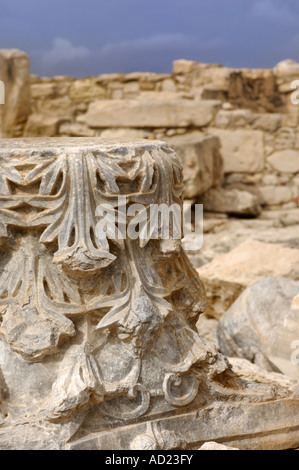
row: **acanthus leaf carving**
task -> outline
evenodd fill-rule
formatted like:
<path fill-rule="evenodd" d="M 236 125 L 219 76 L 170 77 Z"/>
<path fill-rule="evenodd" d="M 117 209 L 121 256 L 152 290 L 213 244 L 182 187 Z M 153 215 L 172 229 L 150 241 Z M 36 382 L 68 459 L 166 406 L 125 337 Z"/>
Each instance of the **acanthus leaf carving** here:
<path fill-rule="evenodd" d="M 41 360 L 46 355 L 55 353 L 62 339 L 76 335 L 73 322 L 57 311 L 57 305 L 65 306 L 65 295 L 80 303 L 79 293 L 65 281 L 63 273 L 58 276 L 54 266 L 47 262 L 49 258 L 41 253 L 37 254 L 33 251 L 34 243 L 29 236 L 17 252 L 13 253 L 12 258 L 6 267 L 0 279 L 0 313 L 2 317 L 1 331 L 13 350 L 28 360 L 33 361 Z"/>
<path fill-rule="evenodd" d="M 161 286 L 161 281 L 153 271 L 150 263 L 147 264 L 146 269 L 138 254 L 140 248 L 129 241 L 127 250 L 128 262 L 128 266 L 125 277 L 126 279 L 126 285 L 122 293 L 115 297 L 114 306 L 102 319 L 96 329 L 110 328 L 118 323 L 119 335 L 122 339 L 130 337 L 138 351 L 145 348 L 160 327 L 164 319 L 172 309 L 172 305 L 164 298 L 169 294 L 167 290 Z M 145 251 L 143 256 L 147 256 Z M 112 302 L 109 298 L 107 302 Z"/>
<path fill-rule="evenodd" d="M 50 405 L 48 411 L 48 419 L 54 421 L 64 418 L 68 418 L 73 414 L 84 408 L 93 404 L 100 403 L 104 401 L 105 392 L 99 372 L 98 366 L 92 354 L 88 351 L 88 347 L 83 349 L 79 346 L 70 348 L 61 365 L 61 371 L 57 379 L 52 388 L 52 393 Z"/>

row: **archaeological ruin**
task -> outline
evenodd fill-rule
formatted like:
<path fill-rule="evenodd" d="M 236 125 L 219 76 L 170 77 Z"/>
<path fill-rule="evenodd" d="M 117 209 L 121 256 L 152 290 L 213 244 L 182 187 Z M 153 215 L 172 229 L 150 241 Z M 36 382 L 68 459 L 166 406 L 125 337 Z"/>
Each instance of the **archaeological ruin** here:
<path fill-rule="evenodd" d="M 0 83 L 4 83 L 5 103 L 0 105 L 0 450 L 9 450 L 282 450 L 299 448 L 299 111 L 298 94 L 299 64 L 287 59 L 271 70 L 230 69 L 220 65 L 210 65 L 184 60 L 175 61 L 171 74 L 144 73 L 108 74 L 80 79 L 63 76 L 44 78 L 31 74 L 29 57 L 20 50 L 0 50 Z M 203 244 L 195 242 L 190 232 L 177 237 L 174 220 L 157 219 L 154 236 L 149 224 L 151 205 L 177 205 L 183 221 L 185 206 L 203 205 Z M 108 214 L 104 225 L 100 205 Z M 112 221 L 118 220 L 113 232 Z"/>

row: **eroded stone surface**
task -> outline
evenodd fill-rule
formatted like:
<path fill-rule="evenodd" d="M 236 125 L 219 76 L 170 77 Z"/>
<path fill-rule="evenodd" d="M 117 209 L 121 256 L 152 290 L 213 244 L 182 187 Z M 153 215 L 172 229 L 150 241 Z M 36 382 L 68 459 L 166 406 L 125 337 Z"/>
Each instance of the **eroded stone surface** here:
<path fill-rule="evenodd" d="M 220 320 L 217 333 L 218 344 L 223 354 L 245 358 L 270 371 L 281 372 L 299 381 L 299 366 L 292 361 L 293 345 L 299 338 L 299 311 L 292 307 L 293 300 L 299 291 L 299 282 L 283 278 L 265 277 L 247 288 Z"/>
<path fill-rule="evenodd" d="M 274 169 L 280 172 L 284 173 L 299 173 L 299 150 L 282 150 L 276 152 L 270 156 L 268 160 Z"/>
<path fill-rule="evenodd" d="M 3 59 L 0 74 L 0 79 L 6 83 L 6 105 L 0 105 L 0 109 L 3 119 L 9 118 L 6 135 L 18 137 L 73 136 L 83 137 L 108 136 L 118 139 L 125 137 L 137 137 L 164 140 L 170 137 L 179 138 L 186 134 L 186 140 L 181 139 L 180 146 L 184 155 L 190 154 L 190 135 L 205 131 L 214 136 L 218 136 L 221 142 L 226 177 L 221 182 L 226 190 L 232 182 L 244 184 L 242 190 L 259 196 L 260 204 L 272 210 L 294 208 L 298 205 L 299 191 L 298 175 L 299 125 L 299 107 L 291 102 L 290 94 L 293 90 L 295 99 L 298 93 L 290 87 L 299 64 L 291 61 L 282 62 L 273 70 L 232 69 L 218 65 L 205 64 L 182 60 L 175 62 L 172 74 L 137 73 L 125 74 L 109 74 L 79 79 L 63 76 L 50 78 L 29 76 L 29 58 L 19 51 L 0 51 L 0 55 Z M 198 197 L 211 189 L 211 167 L 208 163 L 205 178 L 200 175 L 201 165 L 194 166 L 194 178 L 191 170 L 186 177 L 186 196 Z M 213 174 L 221 177 L 223 168 L 219 159 Z M 208 161 L 205 148 L 201 163 Z"/>
<path fill-rule="evenodd" d="M 160 100 L 153 101 L 125 100 L 120 100 L 106 101 L 102 100 L 94 103 L 90 106 L 86 119 L 87 124 L 92 128 L 121 127 L 146 127 L 150 128 L 161 127 L 181 127 L 196 126 L 203 127 L 209 125 L 220 106 L 220 102 L 209 100 L 199 102 L 187 100 L 166 101 Z"/>
<path fill-rule="evenodd" d="M 220 142 L 216 137 L 197 133 L 192 133 L 167 139 L 169 146 L 175 150 L 182 159 L 184 171 L 184 198 L 191 199 L 200 196 L 213 187 L 221 186 L 223 179 L 223 163 L 220 151 Z"/>
<path fill-rule="evenodd" d="M 258 197 L 247 191 L 236 189 L 213 188 L 205 193 L 201 200 L 204 206 L 204 210 L 211 212 L 226 213 L 238 215 L 247 215 L 256 216 L 261 213 L 261 208 Z"/>
<path fill-rule="evenodd" d="M 262 171 L 265 163 L 264 158 L 264 150 L 263 133 L 258 130 L 227 130 L 212 128 L 211 133 L 219 137 L 222 145 L 222 154 L 224 161 L 224 171 L 227 173 L 241 172 L 250 173 L 256 173 Z"/>
<path fill-rule="evenodd" d="M 0 138 L 17 136 L 20 132 L 19 128 L 23 127 L 30 113 L 30 68 L 29 57 L 24 52 L 14 49 L 2 50 L 0 52 L 0 80 L 4 83 L 5 89 L 5 104 L 0 104 Z"/>
<path fill-rule="evenodd" d="M 207 311 L 209 315 L 220 318 L 245 289 L 256 281 L 265 276 L 284 276 L 295 280 L 299 280 L 299 250 L 286 247 L 272 243 L 265 243 L 255 240 L 247 240 L 232 250 L 227 253 L 217 256 L 214 260 L 198 269 L 198 272 L 206 287 L 209 301 L 209 305 Z"/>
<path fill-rule="evenodd" d="M 241 448 L 283 448 L 298 447 L 298 395 L 287 388 L 239 378 L 226 358 L 196 332 L 195 323 L 206 306 L 205 290 L 174 234 L 171 224 L 169 240 L 162 239 L 163 219 L 159 222 L 157 239 L 149 235 L 138 239 L 114 237 L 107 224 L 99 237 L 96 227 L 104 215 L 95 210 L 102 203 L 109 204 L 110 216 L 117 210 L 120 196 L 126 196 L 127 207 L 134 203 L 144 204 L 142 223 L 147 224 L 149 205 L 155 203 L 182 204 L 183 174 L 178 156 L 164 142 L 139 140 L 115 142 L 98 139 L 30 139 L 26 140 L 2 140 L 0 148 L 0 205 L 1 275 L 0 279 L 1 349 L 1 406 L 0 449 L 172 449 L 197 448 L 206 441 L 228 442 L 232 436 L 242 436 L 234 446 Z M 122 227 L 141 222 L 134 215 L 118 219 Z M 257 412 L 263 419 L 253 419 Z M 246 424 L 239 418 L 246 414 Z"/>
<path fill-rule="evenodd" d="M 230 447 L 214 442 L 207 442 L 198 449 L 198 450 L 205 451 L 236 451 L 240 449 Z"/>

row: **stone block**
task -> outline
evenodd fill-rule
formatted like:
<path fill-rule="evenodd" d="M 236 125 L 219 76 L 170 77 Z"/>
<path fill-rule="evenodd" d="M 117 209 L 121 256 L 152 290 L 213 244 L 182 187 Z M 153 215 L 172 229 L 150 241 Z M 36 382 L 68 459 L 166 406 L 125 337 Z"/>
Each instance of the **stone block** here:
<path fill-rule="evenodd" d="M 204 206 L 204 210 L 207 211 L 219 213 L 225 213 L 237 215 L 243 215 L 258 216 L 261 212 L 260 202 L 257 196 L 248 191 L 237 189 L 214 188 L 206 192 L 203 196 L 201 200 Z"/>
<path fill-rule="evenodd" d="M 71 85 L 69 91 L 69 95 L 72 100 L 91 100 L 106 99 L 106 89 L 97 82 L 98 80 L 94 78 L 85 78 L 87 79 L 82 79 L 74 81 Z"/>
<path fill-rule="evenodd" d="M 220 143 L 218 138 L 213 136 L 196 133 L 173 137 L 167 139 L 169 146 L 175 150 L 182 159 L 184 171 L 184 194 L 185 198 L 190 199 L 200 196 L 208 190 L 213 187 L 221 185 L 223 178 L 223 163 L 220 151 Z"/>
<path fill-rule="evenodd" d="M 264 168 L 265 163 L 264 156 L 264 144 L 262 131 L 256 130 L 243 130 L 239 129 L 235 130 L 229 130 L 210 128 L 209 132 L 220 138 L 222 147 L 221 151 L 224 162 L 224 169 L 225 173 L 256 173 L 261 172 Z"/>
<path fill-rule="evenodd" d="M 274 205 L 279 205 L 290 202 L 294 196 L 293 189 L 289 186 L 261 186 L 258 188 L 261 195 L 264 204 L 271 205 L 276 206 Z"/>
<path fill-rule="evenodd" d="M 167 128 L 180 127 L 204 127 L 210 124 L 221 104 L 216 101 L 202 101 L 198 102 L 189 100 L 165 101 L 161 100 L 152 101 L 130 100 L 104 100 L 92 103 L 89 108 L 86 119 L 88 126 L 94 128 L 120 127 L 151 128 L 159 128 L 163 127 Z"/>
<path fill-rule="evenodd" d="M 0 52 L 0 80 L 4 83 L 5 91 L 5 104 L 0 104 L 0 137 L 14 137 L 17 129 L 19 125 L 24 125 L 30 113 L 30 64 L 29 57 L 24 52 L 14 49 L 2 49 Z"/>
<path fill-rule="evenodd" d="M 299 173 L 299 150 L 295 150 L 287 149 L 288 150 L 283 150 L 275 152 L 270 156 L 267 160 L 270 164 L 274 170 L 283 173 L 295 173 L 293 174 Z"/>
<path fill-rule="evenodd" d="M 261 242 L 254 240 L 247 240 L 229 252 L 218 256 L 211 262 L 203 266 L 197 270 L 206 287 L 209 301 L 209 306 L 206 313 L 213 317 L 220 318 L 244 290 L 247 287 L 264 276 L 273 276 L 288 277 L 294 280 L 299 280 L 299 250 L 290 248 L 275 244 Z"/>
<path fill-rule="evenodd" d="M 95 138 L 45 138 L 41 139 L 3 139 L 0 148 L 0 331 L 0 450 L 165 450 L 196 449 L 205 442 L 217 442 L 241 449 L 288 449 L 299 446 L 299 394 L 286 382 L 261 380 L 259 375 L 240 378 L 217 348 L 197 334 L 195 325 L 207 302 L 204 286 L 181 246 L 181 241 L 168 217 L 156 218 L 156 234 L 152 233 L 151 204 L 178 204 L 181 216 L 183 182 L 182 167 L 178 156 L 165 142 L 123 139 L 117 142 Z M 138 214 L 132 212 L 133 204 L 138 204 Z M 296 267 L 298 263 L 293 255 L 292 261 Z M 275 249 L 279 261 L 281 254 Z"/>
<path fill-rule="evenodd" d="M 62 119 L 54 115 L 48 114 L 39 113 L 31 114 L 26 124 L 24 131 L 24 137 L 54 137 L 58 135 L 58 130 L 59 126 L 63 121 Z"/>
<path fill-rule="evenodd" d="M 299 365 L 292 362 L 293 346 L 298 340 L 299 311 L 293 308 L 292 301 L 299 291 L 299 282 L 284 278 L 265 277 L 256 282 L 246 289 L 220 320 L 217 332 L 218 345 L 224 355 L 244 358 L 271 372 L 279 372 L 289 376 L 299 381 Z"/>

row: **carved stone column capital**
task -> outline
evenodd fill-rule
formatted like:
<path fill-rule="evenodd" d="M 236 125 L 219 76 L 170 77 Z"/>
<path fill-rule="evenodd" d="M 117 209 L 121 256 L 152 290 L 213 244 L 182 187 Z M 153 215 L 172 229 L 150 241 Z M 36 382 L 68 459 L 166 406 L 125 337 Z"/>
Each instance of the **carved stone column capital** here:
<path fill-rule="evenodd" d="M 182 214 L 182 168 L 178 157 L 163 141 L 134 141 L 112 142 L 95 139 L 30 139 L 26 140 L 2 140 L 0 147 L 0 347 L 3 352 L 0 377 L 2 420 L 0 424 L 0 448 L 17 448 L 21 432 L 26 433 L 27 440 L 24 448 L 107 448 L 107 440 L 111 439 L 111 448 L 182 448 L 202 439 L 196 433 L 196 439 L 180 425 L 183 414 L 194 417 L 206 407 L 235 395 L 246 402 L 273 401 L 275 392 L 269 387 L 255 387 L 251 393 L 232 372 L 229 362 L 212 346 L 199 337 L 194 325 L 207 303 L 203 285 L 182 249 L 174 219 L 157 218 L 154 225 L 150 224 L 152 206 L 178 207 Z M 123 433 L 130 426 L 135 429 L 125 437 Z M 285 391 L 281 391 L 283 398 L 290 395 Z"/>

